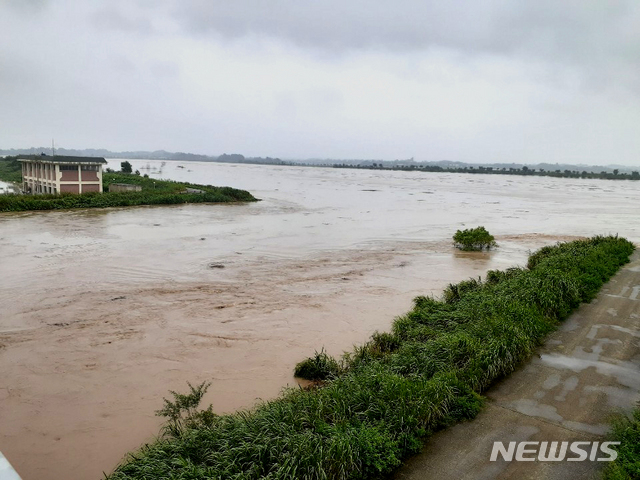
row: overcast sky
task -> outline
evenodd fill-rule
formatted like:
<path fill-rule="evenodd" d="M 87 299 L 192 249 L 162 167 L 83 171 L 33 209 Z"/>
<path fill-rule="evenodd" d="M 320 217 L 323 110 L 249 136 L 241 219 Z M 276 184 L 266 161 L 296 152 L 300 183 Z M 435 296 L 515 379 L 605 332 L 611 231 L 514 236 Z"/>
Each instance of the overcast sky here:
<path fill-rule="evenodd" d="M 350 158 L 439 160 L 444 159 L 477 162 L 550 162 L 640 165 L 640 1 L 532 0 L 519 1 L 325 0 L 0 0 L 0 149 L 49 145 L 53 136 L 58 146 L 69 148 L 107 148 L 113 150 L 165 150 L 210 154 L 232 153 L 287 158 Z"/>

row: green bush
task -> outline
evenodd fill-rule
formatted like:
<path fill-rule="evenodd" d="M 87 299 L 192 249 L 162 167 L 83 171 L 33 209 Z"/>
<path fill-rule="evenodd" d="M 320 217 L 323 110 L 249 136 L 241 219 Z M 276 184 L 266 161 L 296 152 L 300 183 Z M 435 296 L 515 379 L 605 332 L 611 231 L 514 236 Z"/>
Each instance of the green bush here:
<path fill-rule="evenodd" d="M 131 174 L 132 172 L 132 166 L 130 162 L 128 161 L 124 161 L 122 162 L 121 163 L 121 172 L 127 174 Z"/>
<path fill-rule="evenodd" d="M 478 250 L 489 249 L 496 246 L 495 238 L 482 226 L 473 229 L 457 230 L 453 237 L 454 245 L 461 250 Z"/>
<path fill-rule="evenodd" d="M 297 377 L 312 380 L 325 380 L 337 377 L 341 370 L 340 364 L 332 357 L 326 354 L 323 348 L 320 352 L 316 352 L 314 356 L 307 359 L 297 364 L 294 371 L 294 375 Z"/>
<path fill-rule="evenodd" d="M 255 479 L 356 479 L 379 478 L 392 472 L 402 460 L 419 451 L 423 440 L 435 431 L 458 421 L 472 418 L 480 411 L 483 400 L 480 394 L 531 356 L 537 346 L 579 303 L 591 300 L 598 290 L 628 259 L 634 248 L 627 240 L 616 237 L 595 237 L 591 239 L 556 245 L 533 257 L 531 268 L 494 272 L 485 281 L 475 280 L 449 287 L 456 297 L 448 302 L 426 297 L 417 297 L 411 311 L 395 320 L 390 333 L 375 333 L 371 340 L 345 356 L 338 370 L 337 361 L 321 352 L 296 367 L 296 375 L 304 364 L 310 378 L 324 376 L 325 385 L 312 390 L 288 389 L 278 398 L 261 404 L 251 410 L 216 417 L 208 408 L 201 419 L 191 413 L 176 427 L 171 418 L 182 418 L 174 407 L 164 437 L 133 454 L 108 477 L 112 480 L 164 478 L 178 480 L 205 478 L 244 480 Z M 193 410 L 191 400 L 183 402 Z"/>
<path fill-rule="evenodd" d="M 640 478 L 640 402 L 637 407 L 632 413 L 631 417 L 620 416 L 614 419 L 612 426 L 612 434 L 610 440 L 620 442 L 620 446 L 612 447 L 617 451 L 618 455 L 616 459 L 606 467 L 603 473 L 603 480 L 632 480 Z"/>

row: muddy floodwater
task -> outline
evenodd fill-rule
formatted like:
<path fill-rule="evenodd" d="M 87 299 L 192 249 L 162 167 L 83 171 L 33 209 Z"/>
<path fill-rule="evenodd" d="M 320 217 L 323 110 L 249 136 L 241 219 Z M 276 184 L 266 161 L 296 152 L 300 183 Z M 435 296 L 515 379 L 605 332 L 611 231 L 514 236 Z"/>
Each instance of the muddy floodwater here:
<path fill-rule="evenodd" d="M 335 355 L 366 339 L 375 330 L 388 330 L 394 317 L 409 309 L 414 295 L 439 293 L 446 284 L 525 262 L 528 251 L 561 240 L 596 234 L 618 233 L 636 242 L 640 241 L 640 183 L 617 181 L 244 165 L 132 161 L 134 168 L 152 176 L 249 189 L 262 202 L 239 205 L 194 205 L 0 214 L 0 449 L 25 480 L 98 479 L 117 465 L 125 453 L 154 438 L 161 422 L 154 414 L 169 390 L 184 390 L 187 382 L 213 382 L 205 401 L 221 414 L 276 396 L 283 387 L 296 385 L 291 373 L 295 363 L 323 347 Z M 490 253 L 460 253 L 451 248 L 450 239 L 456 229 L 483 225 L 498 238 L 499 248 Z"/>
<path fill-rule="evenodd" d="M 16 188 L 13 184 L 6 182 L 0 181 L 0 194 L 11 193 L 13 193 L 16 189 Z"/>

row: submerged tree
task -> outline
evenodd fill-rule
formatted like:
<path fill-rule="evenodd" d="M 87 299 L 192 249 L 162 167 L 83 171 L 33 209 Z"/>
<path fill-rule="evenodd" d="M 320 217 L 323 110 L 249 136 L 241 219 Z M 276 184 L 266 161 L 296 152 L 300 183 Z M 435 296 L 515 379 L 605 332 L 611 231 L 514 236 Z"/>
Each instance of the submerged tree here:
<path fill-rule="evenodd" d="M 125 162 L 121 162 L 121 172 L 124 173 L 132 173 L 132 166 L 130 162 L 128 161 L 123 161 Z"/>
<path fill-rule="evenodd" d="M 477 250 L 489 249 L 497 245 L 494 238 L 482 225 L 473 229 L 458 230 L 453 237 L 454 244 L 457 248 L 468 251 L 472 250 L 479 251 Z"/>

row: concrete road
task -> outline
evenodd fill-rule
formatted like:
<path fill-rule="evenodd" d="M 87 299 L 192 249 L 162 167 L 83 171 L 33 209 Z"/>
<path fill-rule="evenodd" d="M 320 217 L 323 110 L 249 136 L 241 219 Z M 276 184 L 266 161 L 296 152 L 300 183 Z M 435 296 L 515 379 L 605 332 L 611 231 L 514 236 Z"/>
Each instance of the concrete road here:
<path fill-rule="evenodd" d="M 524 462 L 490 461 L 493 442 L 530 441 L 602 441 L 608 429 L 608 420 L 613 412 L 629 412 L 640 398 L 640 252 L 635 252 L 629 263 L 604 287 L 594 301 L 581 307 L 562 324 L 559 330 L 550 335 L 533 359 L 487 392 L 488 405 L 475 420 L 457 425 L 431 437 L 420 454 L 410 460 L 395 476 L 395 480 L 442 480 L 537 479 L 561 480 L 598 478 L 603 461 Z"/>

